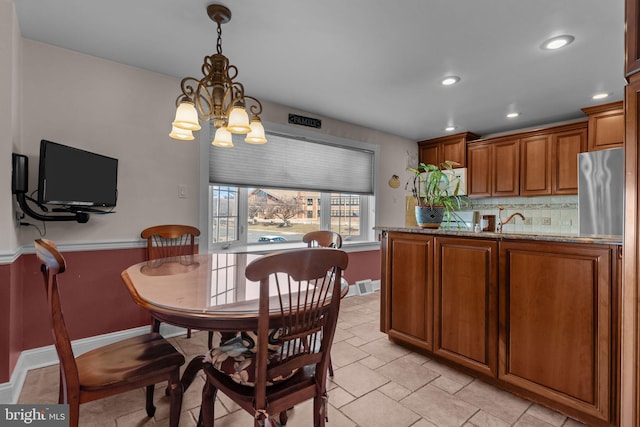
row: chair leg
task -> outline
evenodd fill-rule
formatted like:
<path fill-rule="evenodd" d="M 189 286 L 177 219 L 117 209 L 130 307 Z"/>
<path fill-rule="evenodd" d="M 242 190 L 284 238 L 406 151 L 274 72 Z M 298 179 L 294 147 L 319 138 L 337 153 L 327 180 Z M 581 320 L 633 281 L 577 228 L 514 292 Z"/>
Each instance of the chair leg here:
<path fill-rule="evenodd" d="M 209 331 L 208 334 L 208 349 L 212 349 L 213 345 L 213 331 Z"/>
<path fill-rule="evenodd" d="M 180 419 L 181 410 L 183 395 L 183 388 L 182 384 L 180 380 L 180 368 L 176 368 L 171 374 L 169 379 L 170 399 L 170 427 L 178 427 Z"/>
<path fill-rule="evenodd" d="M 314 407 L 313 411 L 314 423 L 314 427 L 325 427 L 325 415 L 323 412 L 322 403 L 323 405 L 323 397 L 320 395 L 316 395 L 314 398 Z"/>
<path fill-rule="evenodd" d="M 153 384 L 146 387 L 146 411 L 149 418 L 151 418 L 155 415 L 156 408 L 153 403 L 155 384 L 154 386 Z"/>
<path fill-rule="evenodd" d="M 334 373 L 331 358 L 329 354 L 329 358 L 328 369 L 329 375 L 332 379 L 334 377 Z"/>
<path fill-rule="evenodd" d="M 68 402 L 69 404 L 69 427 L 78 427 L 79 425 L 79 401 L 75 402 Z"/>
<path fill-rule="evenodd" d="M 288 415 L 287 410 L 285 410 L 279 413 L 279 419 L 281 426 L 285 426 L 288 420 Z"/>
<path fill-rule="evenodd" d="M 200 418 L 198 425 L 206 427 L 213 427 L 214 417 L 214 409 L 215 401 L 217 393 L 217 388 L 213 387 L 207 380 L 203 388 L 202 397 L 201 411 L 200 416 L 202 423 L 200 423 Z"/>
<path fill-rule="evenodd" d="M 187 330 L 187 336 L 185 337 L 190 338 L 191 338 L 192 330 L 193 329 L 189 328 Z"/>
<path fill-rule="evenodd" d="M 160 329 L 160 321 L 154 318 L 153 319 L 151 327 L 151 332 L 159 333 Z"/>

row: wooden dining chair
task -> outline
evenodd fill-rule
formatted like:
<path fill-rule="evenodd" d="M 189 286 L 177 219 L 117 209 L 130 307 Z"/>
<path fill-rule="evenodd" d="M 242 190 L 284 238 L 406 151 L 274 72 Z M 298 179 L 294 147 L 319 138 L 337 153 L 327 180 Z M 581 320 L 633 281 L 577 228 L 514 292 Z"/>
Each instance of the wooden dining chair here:
<path fill-rule="evenodd" d="M 340 280 L 348 262 L 348 255 L 340 250 L 320 248 L 295 250 L 272 253 L 251 262 L 244 272 L 249 280 L 260 283 L 259 310 L 255 336 L 240 336 L 232 342 L 226 342 L 208 353 L 203 364 L 206 380 L 203 392 L 199 425 L 214 426 L 214 402 L 218 389 L 254 417 L 255 426 L 273 425 L 278 414 L 281 423 L 286 425 L 287 417 L 286 409 L 306 400 L 314 398 L 313 426 L 324 426 L 327 407 L 326 382 L 329 353 L 334 336 L 340 303 Z"/>
<path fill-rule="evenodd" d="M 170 224 L 153 226 L 145 229 L 141 232 L 141 237 L 147 240 L 147 260 L 153 260 L 163 258 L 197 254 L 197 248 L 195 244 L 195 238 L 200 235 L 200 230 L 194 226 Z M 152 327 L 152 332 L 159 332 L 161 322 L 154 317 Z M 209 332 L 209 348 L 211 348 L 213 337 L 212 332 Z M 187 338 L 191 337 L 192 329 L 187 329 Z"/>
<path fill-rule="evenodd" d="M 336 248 L 338 249 L 342 247 L 342 236 L 336 232 L 328 230 L 317 230 L 306 233 L 303 237 L 303 242 L 307 244 L 308 247 L 315 247 Z M 344 278 L 342 280 L 342 298 L 348 293 L 348 284 Z M 330 377 L 334 377 L 334 372 L 331 360 L 330 358 L 328 368 Z"/>
<path fill-rule="evenodd" d="M 53 242 L 43 239 L 37 239 L 35 245 L 37 258 L 42 262 L 41 269 L 44 279 L 53 337 L 60 364 L 59 404 L 69 404 L 69 426 L 78 427 L 80 404 L 141 388 L 146 386 L 146 412 L 149 417 L 153 417 L 156 408 L 153 403 L 154 385 L 168 380 L 168 393 L 170 397 L 170 426 L 178 426 L 181 410 L 183 390 L 180 380 L 180 368 L 185 362 L 185 357 L 158 333 L 150 333 L 128 339 L 92 350 L 76 357 L 73 351 L 63 315 L 63 309 L 59 288 L 60 284 L 59 275 L 66 271 L 66 263 Z"/>
<path fill-rule="evenodd" d="M 303 237 L 303 242 L 309 247 L 342 248 L 342 237 L 339 233 L 327 230 L 316 230 L 305 234 Z"/>

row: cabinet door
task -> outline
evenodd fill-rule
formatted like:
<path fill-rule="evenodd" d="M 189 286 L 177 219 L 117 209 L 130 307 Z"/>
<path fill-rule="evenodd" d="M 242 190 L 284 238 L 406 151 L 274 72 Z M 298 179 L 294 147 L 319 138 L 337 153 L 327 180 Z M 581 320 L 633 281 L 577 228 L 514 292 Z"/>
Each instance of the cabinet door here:
<path fill-rule="evenodd" d="M 440 163 L 439 158 L 439 153 L 438 144 L 431 145 L 419 145 L 419 162 L 427 164 L 436 164 L 436 165 Z"/>
<path fill-rule="evenodd" d="M 440 162 L 448 161 L 452 161 L 458 163 L 457 167 L 466 167 L 466 140 L 463 138 L 458 138 L 460 139 L 449 141 L 443 142 L 440 144 L 441 148 Z"/>
<path fill-rule="evenodd" d="M 587 134 L 586 129 L 577 129 L 577 130 L 558 133 L 553 135 L 552 148 L 553 152 L 552 189 L 552 194 L 562 195 L 567 194 L 578 194 L 578 154 L 587 150 L 586 144 Z"/>
<path fill-rule="evenodd" d="M 468 165 L 467 188 L 469 197 L 491 197 L 491 181 L 492 159 L 492 146 L 489 144 L 479 144 L 477 145 L 469 145 L 467 151 Z"/>
<path fill-rule="evenodd" d="M 433 293 L 433 237 L 418 234 L 389 232 L 385 257 L 385 297 L 387 308 L 386 318 L 387 332 L 389 336 L 428 350 L 432 350 L 433 319 L 432 315 Z"/>
<path fill-rule="evenodd" d="M 496 241 L 471 239 L 438 237 L 435 241 L 434 317 L 434 353 L 482 373 L 493 377 L 497 377 L 497 297 L 498 246 Z"/>
<path fill-rule="evenodd" d="M 624 110 L 622 101 L 598 106 L 585 108 L 581 109 L 588 114 L 588 150 L 590 151 L 622 147 L 624 146 Z"/>
<path fill-rule="evenodd" d="M 542 135 L 521 139 L 520 144 L 521 163 L 520 186 L 520 196 L 529 196 L 550 195 L 552 191 L 552 164 L 551 151 L 552 147 L 550 135 Z"/>
<path fill-rule="evenodd" d="M 613 346 L 615 325 L 612 319 L 612 267 L 613 251 L 610 246 L 519 242 L 500 242 L 500 293 L 499 379 L 602 420 L 609 420 L 613 415 L 611 408 L 611 391 L 615 390 L 615 382 L 611 374 L 616 352 Z"/>
<path fill-rule="evenodd" d="M 519 186 L 520 162 L 519 147 L 520 139 L 497 142 L 492 144 L 492 163 L 493 167 L 492 174 L 492 196 L 519 196 Z"/>

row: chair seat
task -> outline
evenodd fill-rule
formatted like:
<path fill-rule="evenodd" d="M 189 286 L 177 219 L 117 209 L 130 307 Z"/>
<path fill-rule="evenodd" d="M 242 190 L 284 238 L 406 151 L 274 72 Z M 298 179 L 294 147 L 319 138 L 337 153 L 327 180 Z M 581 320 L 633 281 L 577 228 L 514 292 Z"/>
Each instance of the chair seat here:
<path fill-rule="evenodd" d="M 185 357 L 158 333 L 151 333 L 134 337 L 93 350 L 76 357 L 79 376 L 81 382 L 80 387 L 85 390 L 98 390 L 103 389 L 107 386 L 116 388 L 120 385 L 134 383 L 143 379 L 154 373 L 160 375 L 173 369 L 176 364 L 182 365 L 185 361 Z"/>
<path fill-rule="evenodd" d="M 255 367 L 257 351 L 257 334 L 252 331 L 240 331 L 232 338 L 219 345 L 215 345 L 206 355 L 204 361 L 210 363 L 213 368 L 227 375 L 235 382 L 241 385 L 253 387 L 255 384 Z M 279 363 L 278 350 L 281 345 L 277 339 L 280 334 L 279 330 L 274 329 L 269 332 L 269 340 L 268 365 L 271 369 Z M 270 378 L 266 378 L 268 387 L 291 378 L 297 372 L 297 368 L 285 374 Z M 214 332 L 214 343 L 219 342 L 218 332 Z"/>

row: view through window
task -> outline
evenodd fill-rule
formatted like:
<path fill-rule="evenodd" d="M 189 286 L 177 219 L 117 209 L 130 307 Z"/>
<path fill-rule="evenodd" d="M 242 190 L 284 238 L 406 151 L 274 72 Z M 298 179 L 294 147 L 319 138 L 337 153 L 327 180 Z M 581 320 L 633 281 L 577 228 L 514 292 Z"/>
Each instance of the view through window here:
<path fill-rule="evenodd" d="M 355 194 L 331 193 L 324 193 L 305 190 L 290 190 L 267 188 L 241 188 L 211 185 L 212 243 L 217 244 L 236 240 L 250 244 L 259 243 L 276 243 L 301 241 L 304 234 L 314 230 L 327 229 L 340 233 L 345 241 L 362 239 L 363 217 L 366 222 L 366 209 L 368 197 Z"/>

